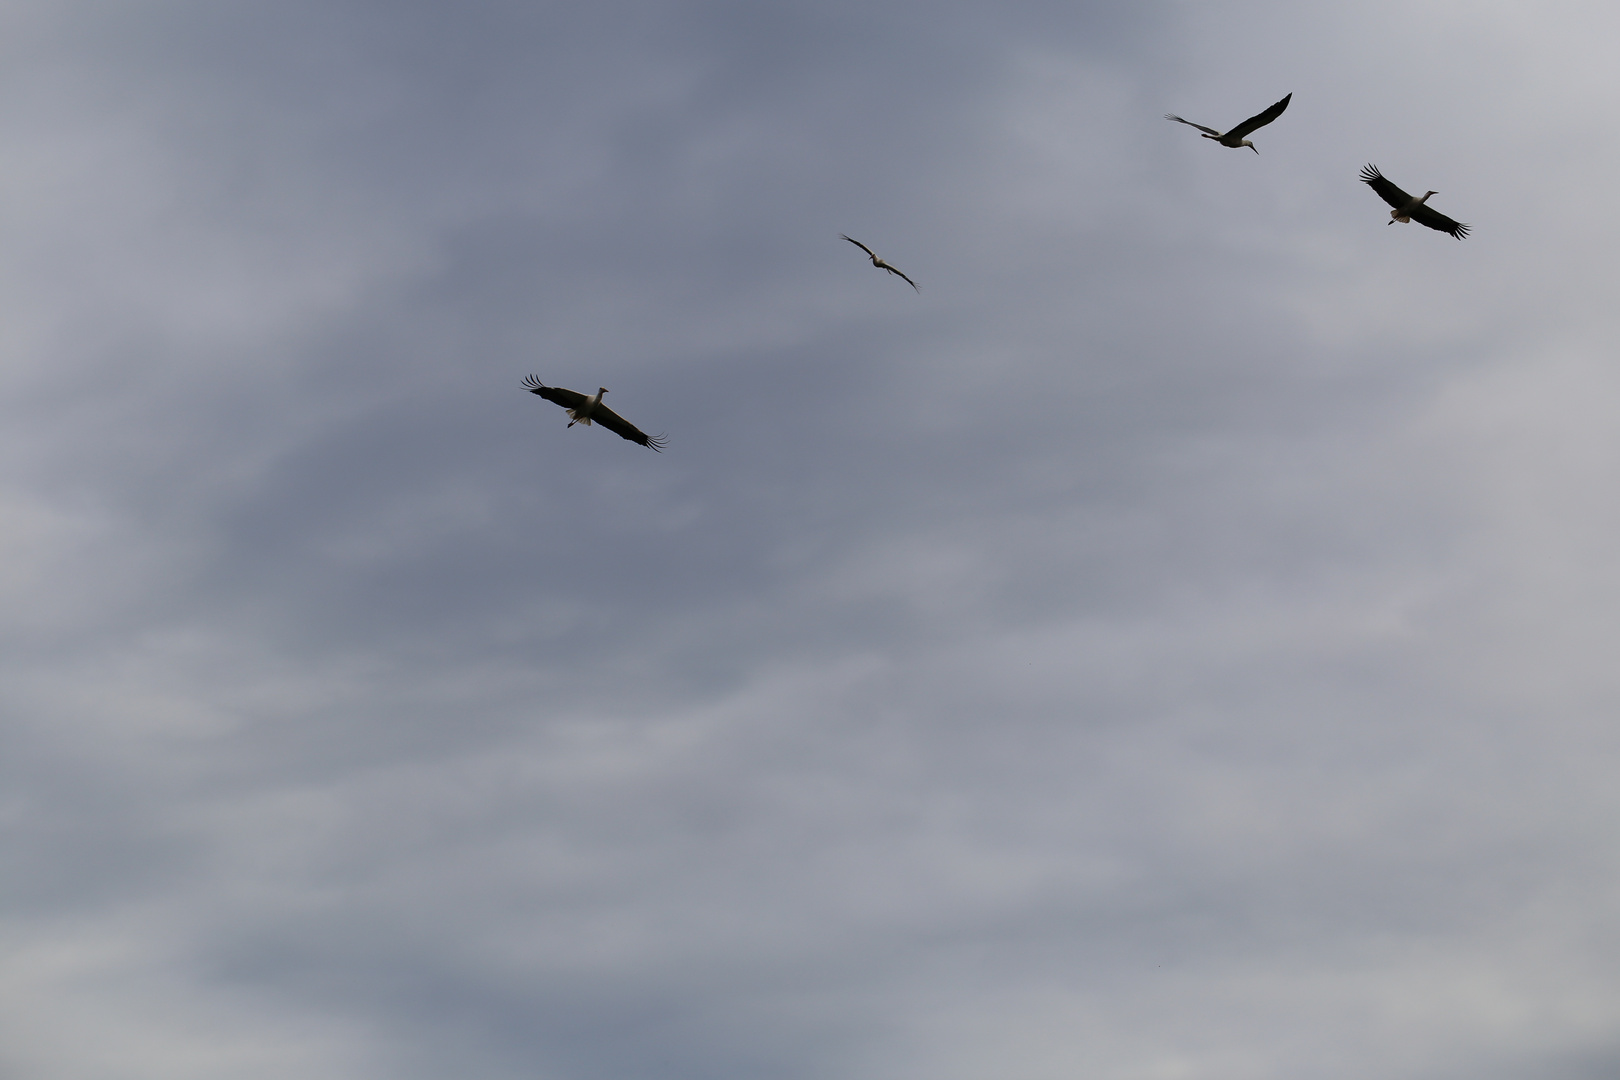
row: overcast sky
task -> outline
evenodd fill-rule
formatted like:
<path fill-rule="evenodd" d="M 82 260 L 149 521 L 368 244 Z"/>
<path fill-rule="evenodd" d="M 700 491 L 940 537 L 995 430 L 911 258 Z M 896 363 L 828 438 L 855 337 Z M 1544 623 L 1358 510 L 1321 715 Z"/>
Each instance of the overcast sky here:
<path fill-rule="evenodd" d="M 27 1080 L 1609 1080 L 1620 1067 L 1620 333 L 1616 287 L 1620 13 L 1595 3 L 599 2 L 304 0 L 13 0 L 0 11 L 0 1077 Z M 669 447 L 656 455 L 523 391 L 525 374 L 607 399 Z M 1357 173 L 1366 162 L 1474 230 L 1464 242 L 1389 216 Z M 1163 113 L 1226 129 L 1292 91 L 1292 106 L 1245 151 L 1220 148 Z M 838 236 L 856 236 L 918 281 L 916 294 Z"/>

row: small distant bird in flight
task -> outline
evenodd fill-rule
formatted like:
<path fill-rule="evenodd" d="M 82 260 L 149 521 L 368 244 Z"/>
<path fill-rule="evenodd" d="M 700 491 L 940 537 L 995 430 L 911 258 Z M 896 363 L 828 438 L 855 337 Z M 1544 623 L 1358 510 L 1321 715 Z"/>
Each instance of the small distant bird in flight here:
<path fill-rule="evenodd" d="M 1286 109 L 1292 97 L 1291 92 L 1282 99 L 1264 111 L 1248 119 L 1224 133 L 1193 123 L 1173 114 L 1165 114 L 1166 119 L 1198 128 L 1205 138 L 1212 139 L 1229 148 L 1248 147 L 1258 154 L 1258 149 L 1245 137 L 1250 133 L 1276 120 Z"/>
<path fill-rule="evenodd" d="M 887 271 L 891 274 L 900 277 L 913 287 L 916 291 L 920 292 L 915 283 L 905 274 L 882 259 L 860 242 L 846 235 L 840 234 L 842 238 L 850 242 L 865 251 L 874 266 Z"/>
<path fill-rule="evenodd" d="M 1460 240 L 1468 234 L 1470 226 L 1456 221 L 1426 205 L 1427 198 L 1438 192 L 1432 190 L 1419 197 L 1413 197 L 1383 177 L 1375 165 L 1367 164 L 1359 176 L 1366 183 L 1392 208 L 1390 225 L 1396 222 L 1409 223 L 1413 221 L 1435 230 L 1447 233 Z"/>
<path fill-rule="evenodd" d="M 608 390 L 600 387 L 597 394 L 590 397 L 571 390 L 546 386 L 531 373 L 522 383 L 530 392 L 566 408 L 570 417 L 569 427 L 579 424 L 589 426 L 595 423 L 619 435 L 623 438 L 661 452 L 668 441 L 662 436 L 650 437 L 603 404 L 602 398 Z"/>

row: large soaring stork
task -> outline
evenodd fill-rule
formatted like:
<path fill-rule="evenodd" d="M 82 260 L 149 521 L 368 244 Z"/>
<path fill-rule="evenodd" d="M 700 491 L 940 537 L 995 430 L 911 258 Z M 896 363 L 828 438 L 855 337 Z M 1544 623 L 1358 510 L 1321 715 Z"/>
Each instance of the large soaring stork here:
<path fill-rule="evenodd" d="M 1204 133 L 1202 137 L 1214 140 L 1224 146 L 1231 148 L 1248 147 L 1258 154 L 1258 149 L 1245 137 L 1250 133 L 1276 120 L 1288 106 L 1292 96 L 1291 92 L 1282 99 L 1264 111 L 1246 120 L 1224 133 L 1186 120 L 1173 114 L 1165 114 L 1166 119 L 1192 126 Z"/>
<path fill-rule="evenodd" d="M 900 277 L 913 287 L 915 291 L 920 291 L 914 282 L 905 274 L 883 260 L 862 243 L 846 235 L 840 234 L 842 238 L 862 249 L 869 257 L 874 267 L 885 270 L 891 274 Z"/>
<path fill-rule="evenodd" d="M 1387 203 L 1393 207 L 1388 224 L 1416 222 L 1432 229 L 1447 233 L 1460 240 L 1467 236 L 1470 226 L 1458 222 L 1426 205 L 1427 198 L 1439 192 L 1430 190 L 1420 197 L 1413 197 L 1386 179 L 1374 165 L 1368 163 L 1359 176 Z"/>
<path fill-rule="evenodd" d="M 530 392 L 565 408 L 570 416 L 569 428 L 579 423 L 588 426 L 597 424 L 627 439 L 660 452 L 667 443 L 663 436 L 650 437 L 602 403 L 607 388 L 600 388 L 596 395 L 590 397 L 571 390 L 547 386 L 531 373 L 522 383 Z"/>

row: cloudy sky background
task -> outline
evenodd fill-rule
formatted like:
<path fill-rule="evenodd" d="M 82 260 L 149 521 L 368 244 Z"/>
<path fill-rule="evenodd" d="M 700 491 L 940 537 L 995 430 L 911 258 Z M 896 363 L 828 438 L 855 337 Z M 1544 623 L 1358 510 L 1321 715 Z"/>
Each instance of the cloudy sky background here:
<path fill-rule="evenodd" d="M 505 3 L 12 1 L 0 18 L 0 1074 L 9 1080 L 375 1078 L 827 1080 L 1599 1080 L 1620 1072 L 1620 370 L 1615 353 L 1620 14 L 1599 3 Z M 662 456 L 588 429 L 520 388 L 527 373 L 582 391 L 608 385 L 614 409 L 671 444 Z M 1367 161 L 1475 230 L 1467 241 L 1398 225 L 1356 175 Z M 1162 113 L 1225 128 L 1291 92 L 1293 105 L 1247 152 L 1215 147 Z M 919 281 L 921 294 L 869 267 L 838 233 L 859 237 Z"/>

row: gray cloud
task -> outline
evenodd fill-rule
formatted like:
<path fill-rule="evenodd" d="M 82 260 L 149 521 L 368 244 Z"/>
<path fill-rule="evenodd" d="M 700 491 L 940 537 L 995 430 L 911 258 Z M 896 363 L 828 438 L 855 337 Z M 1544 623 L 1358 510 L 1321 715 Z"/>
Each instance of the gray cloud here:
<path fill-rule="evenodd" d="M 23 5 L 7 16 L 5 373 L 0 395 L 1 711 L 0 1070 L 18 1077 L 502 1076 L 1269 1077 L 1603 1076 L 1615 1057 L 1615 528 L 1611 289 L 1609 13 L 1572 3 L 1530 15 L 1453 7 L 799 5 Z M 592 390 L 671 448 L 654 456 L 521 392 L 525 373 Z M 1476 230 L 1464 244 L 1387 220 L 1355 173 L 1370 160 Z M 1240 157 L 1159 119 L 1237 120 L 1291 90 L 1294 105 Z M 857 235 L 918 279 L 920 294 L 870 268 L 837 234 Z"/>

